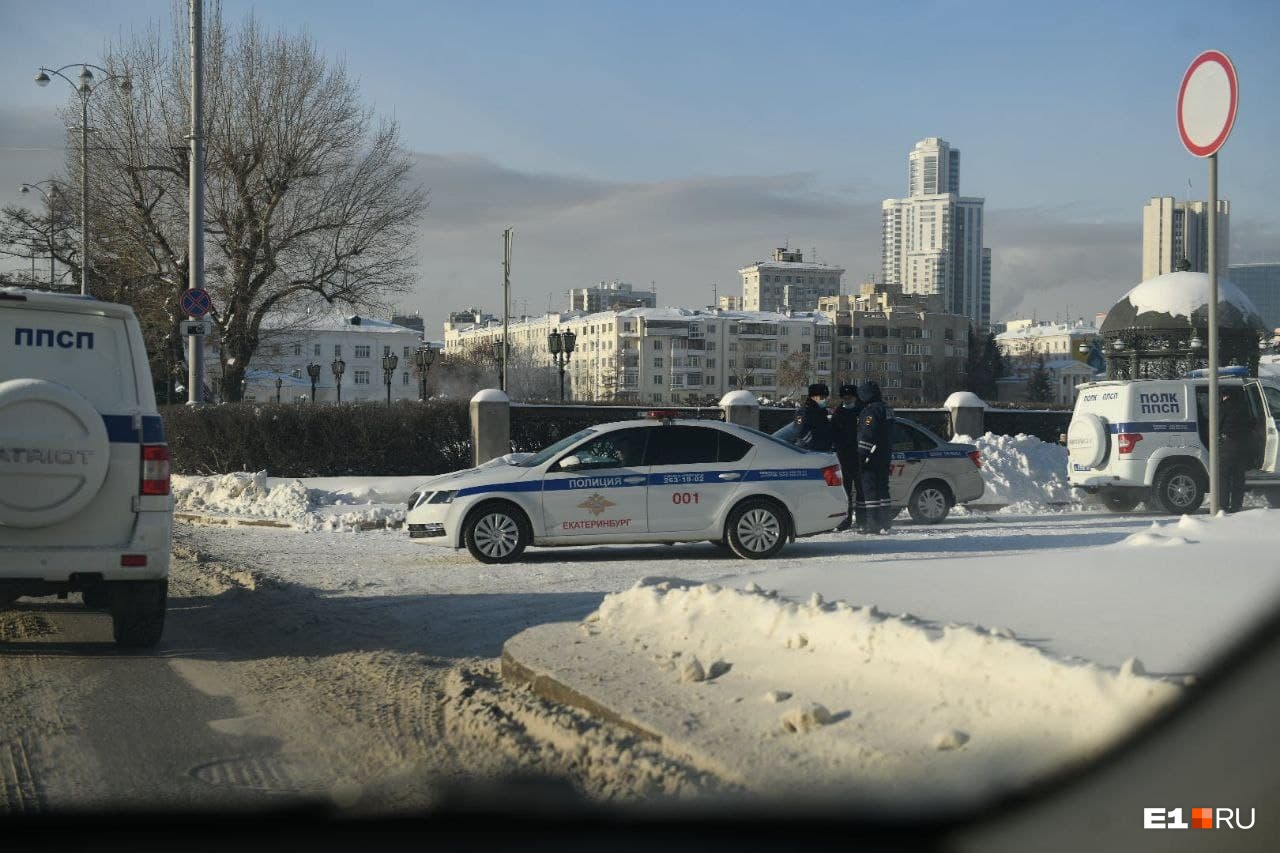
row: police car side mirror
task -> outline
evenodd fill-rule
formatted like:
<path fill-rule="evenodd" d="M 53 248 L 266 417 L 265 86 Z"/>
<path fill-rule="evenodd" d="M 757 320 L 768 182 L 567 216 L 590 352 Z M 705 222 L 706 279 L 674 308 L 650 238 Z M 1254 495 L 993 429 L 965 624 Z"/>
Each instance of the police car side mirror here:
<path fill-rule="evenodd" d="M 569 455 L 560 460 L 558 464 L 561 470 L 570 471 L 581 467 L 582 463 L 581 459 L 575 455 Z"/>

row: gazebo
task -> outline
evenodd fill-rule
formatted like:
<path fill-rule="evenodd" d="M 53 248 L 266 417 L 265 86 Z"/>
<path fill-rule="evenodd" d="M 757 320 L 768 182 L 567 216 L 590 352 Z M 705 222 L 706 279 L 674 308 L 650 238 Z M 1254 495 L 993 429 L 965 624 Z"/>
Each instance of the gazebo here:
<path fill-rule="evenodd" d="M 1101 326 L 1107 379 L 1173 378 L 1185 375 L 1188 371 L 1208 366 L 1208 315 L 1209 281 L 1206 273 L 1178 271 L 1147 280 L 1135 287 L 1113 305 Z M 1228 279 L 1218 277 L 1219 296 L 1217 315 L 1220 366 L 1245 365 L 1250 376 L 1257 376 L 1260 345 L 1271 336 L 1252 301 Z"/>

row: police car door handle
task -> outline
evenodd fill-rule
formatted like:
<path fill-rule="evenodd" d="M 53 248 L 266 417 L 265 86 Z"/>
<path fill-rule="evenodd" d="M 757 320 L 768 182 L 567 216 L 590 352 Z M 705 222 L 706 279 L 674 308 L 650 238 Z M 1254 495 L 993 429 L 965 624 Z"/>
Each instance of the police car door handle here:
<path fill-rule="evenodd" d="M 632 485 L 640 484 L 646 482 L 647 478 L 643 476 L 630 476 L 623 478 L 625 483 Z"/>
<path fill-rule="evenodd" d="M 723 472 L 718 475 L 719 479 L 724 480 L 736 480 L 741 478 L 741 474 L 736 472 Z"/>

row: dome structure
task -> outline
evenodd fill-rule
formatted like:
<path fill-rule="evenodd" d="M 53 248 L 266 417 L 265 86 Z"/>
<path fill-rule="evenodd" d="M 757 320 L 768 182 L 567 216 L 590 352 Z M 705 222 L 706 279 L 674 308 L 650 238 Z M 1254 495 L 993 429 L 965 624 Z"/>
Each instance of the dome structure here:
<path fill-rule="evenodd" d="M 1152 278 L 1134 287 L 1112 306 L 1101 327 L 1108 377 L 1118 379 L 1149 378 L 1170 378 L 1184 375 L 1189 370 L 1207 366 L 1209 278 L 1205 273 L 1179 271 Z M 1219 366 L 1244 365 L 1252 376 L 1257 374 L 1260 340 L 1267 336 L 1266 327 L 1252 301 L 1237 287 L 1224 277 L 1218 277 L 1218 320 Z"/>

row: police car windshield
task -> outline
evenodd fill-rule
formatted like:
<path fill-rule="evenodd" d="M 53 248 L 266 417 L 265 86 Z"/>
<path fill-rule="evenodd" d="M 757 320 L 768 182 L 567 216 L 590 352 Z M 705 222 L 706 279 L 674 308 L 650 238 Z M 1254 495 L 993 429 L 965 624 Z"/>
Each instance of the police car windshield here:
<path fill-rule="evenodd" d="M 593 428 L 586 428 L 563 439 L 547 447 L 533 455 L 517 463 L 517 467 L 537 467 L 545 463 L 562 451 L 596 432 Z"/>

